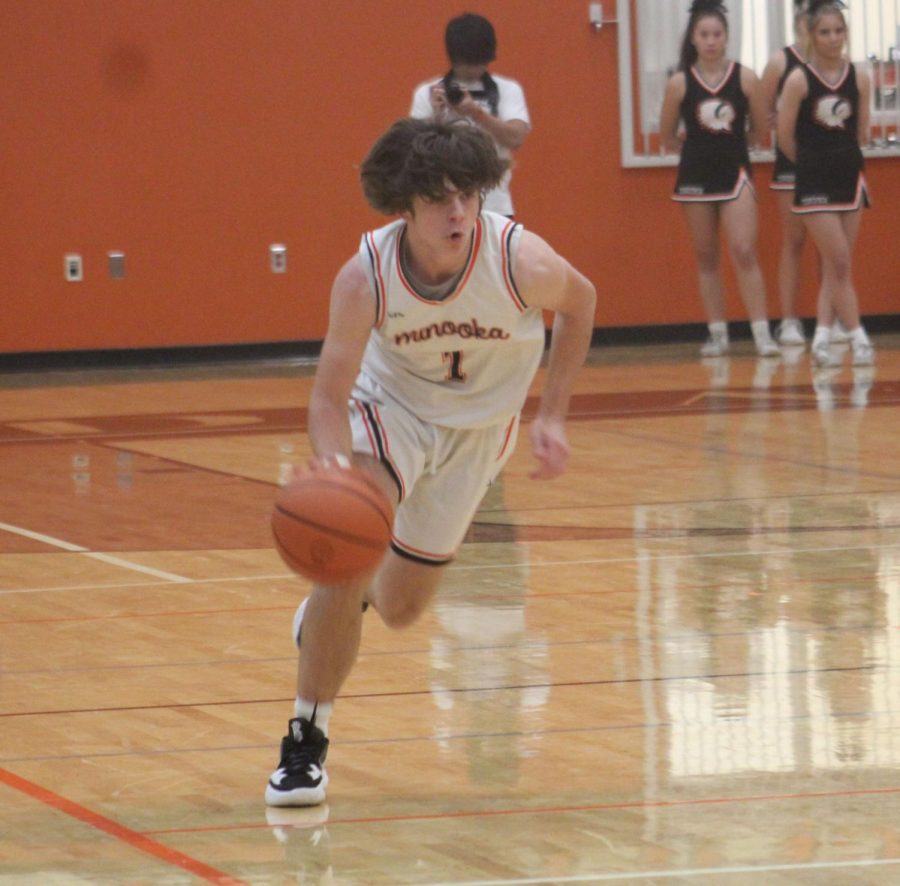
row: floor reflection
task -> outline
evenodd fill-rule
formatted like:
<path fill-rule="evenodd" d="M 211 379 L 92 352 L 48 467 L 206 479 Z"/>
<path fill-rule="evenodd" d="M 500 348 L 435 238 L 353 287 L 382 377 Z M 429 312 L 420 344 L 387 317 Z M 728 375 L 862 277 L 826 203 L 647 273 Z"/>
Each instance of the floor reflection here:
<path fill-rule="evenodd" d="M 271 826 L 273 836 L 283 851 L 284 868 L 289 871 L 294 882 L 303 886 L 330 886 L 336 882 L 332 863 L 331 838 L 326 826 L 329 816 L 329 806 L 325 805 L 305 808 L 265 807 L 266 823 Z"/>
<path fill-rule="evenodd" d="M 513 784 L 518 781 L 520 761 L 536 755 L 541 741 L 540 710 L 550 697 L 547 670 L 548 645 L 546 637 L 526 629 L 526 604 L 529 568 L 522 548 L 514 543 L 502 543 L 478 553 L 478 564 L 497 560 L 496 569 L 481 569 L 475 582 L 469 572 L 450 570 L 434 606 L 438 629 L 431 638 L 431 691 L 438 713 L 433 731 L 443 754 L 459 754 L 459 743 L 452 740 L 464 735 L 469 777 L 473 784 Z M 503 482 L 501 477 L 489 490 L 481 506 L 493 512 L 494 519 L 505 511 L 503 500 Z M 461 554 L 463 564 L 469 551 Z"/>
<path fill-rule="evenodd" d="M 900 636 L 895 629 L 900 603 L 900 555 L 890 542 L 896 538 L 896 501 L 883 504 L 858 494 L 806 509 L 801 499 L 788 508 L 759 501 L 638 508 L 641 572 L 638 613 L 645 673 L 663 677 L 659 710 L 648 711 L 648 722 L 656 715 L 667 724 L 667 759 L 661 767 L 669 777 L 841 769 L 853 767 L 900 767 L 900 742 L 893 727 L 900 719 Z M 711 525 L 733 529 L 725 538 L 704 533 Z M 822 549 L 833 552 L 823 560 Z"/>

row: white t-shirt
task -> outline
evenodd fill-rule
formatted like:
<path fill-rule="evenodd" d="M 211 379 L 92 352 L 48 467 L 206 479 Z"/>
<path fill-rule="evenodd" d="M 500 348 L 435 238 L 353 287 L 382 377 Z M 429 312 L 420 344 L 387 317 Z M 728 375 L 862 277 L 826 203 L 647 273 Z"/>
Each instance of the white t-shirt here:
<path fill-rule="evenodd" d="M 517 81 L 503 76 L 490 73 L 497 86 L 499 93 L 497 116 L 501 121 L 520 120 L 530 126 L 530 119 L 523 89 Z M 514 215 L 514 210 L 509 185 L 512 171 L 508 171 L 496 189 L 488 192 L 483 209 L 505 215 Z M 429 99 L 430 87 L 442 81 L 442 77 L 436 77 L 419 84 L 414 91 L 410 117 L 429 120 L 433 115 L 433 110 Z M 482 90 L 481 81 L 466 82 L 457 80 L 460 87 L 472 91 Z M 497 144 L 498 155 L 511 162 L 512 153 L 509 149 Z M 476 98 L 479 104 L 490 113 L 491 109 L 486 102 Z M 451 111 L 449 113 L 449 119 L 460 117 Z"/>

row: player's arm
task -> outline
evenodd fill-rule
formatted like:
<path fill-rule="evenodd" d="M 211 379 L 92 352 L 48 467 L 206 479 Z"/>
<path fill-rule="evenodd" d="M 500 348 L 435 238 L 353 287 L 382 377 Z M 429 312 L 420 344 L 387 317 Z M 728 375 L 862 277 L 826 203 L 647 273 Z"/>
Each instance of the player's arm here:
<path fill-rule="evenodd" d="M 348 403 L 375 318 L 375 299 L 358 257 L 354 256 L 340 270 L 333 285 L 330 302 L 329 321 L 310 398 L 308 413 L 308 431 L 314 454 L 321 460 L 338 455 L 351 457 L 352 447 L 348 410 Z"/>
<path fill-rule="evenodd" d="M 778 85 L 786 67 L 786 59 L 783 51 L 779 51 L 772 56 L 765 67 L 760 80 L 763 102 L 768 117 L 767 124 L 770 129 L 775 129 L 777 118 L 777 101 Z"/>
<path fill-rule="evenodd" d="M 596 293 L 593 284 L 567 261 L 560 256 L 540 237 L 524 230 L 515 258 L 514 274 L 519 292 L 525 303 L 554 313 L 552 338 L 544 385 L 537 413 L 529 429 L 534 453 L 539 465 L 531 474 L 531 478 L 548 479 L 557 476 L 565 470 L 569 451 L 564 425 L 575 380 L 589 350 L 594 324 Z"/>
<path fill-rule="evenodd" d="M 520 119 L 503 120 L 494 116 L 482 107 L 466 93 L 463 100 L 453 109 L 459 114 L 469 117 L 492 136 L 498 144 L 511 150 L 516 150 L 521 147 L 530 130 L 529 124 Z"/>
<path fill-rule="evenodd" d="M 861 147 L 868 145 L 870 141 L 870 122 L 871 114 L 870 105 L 872 84 L 869 74 L 856 64 L 856 74 L 859 93 L 858 124 L 858 139 Z"/>
<path fill-rule="evenodd" d="M 745 66 L 741 66 L 741 87 L 749 102 L 749 123 L 748 140 L 749 144 L 757 146 L 764 146 L 769 132 L 769 115 L 760 80 L 756 73 Z"/>
<path fill-rule="evenodd" d="M 469 118 L 491 135 L 498 145 L 513 151 L 520 149 L 531 129 L 524 91 L 516 81 L 509 81 L 504 84 L 499 106 L 499 116 L 494 116 L 478 102 L 474 100 L 468 92 L 464 91 L 462 100 L 452 109 L 458 114 Z"/>
<path fill-rule="evenodd" d="M 792 162 L 796 162 L 797 145 L 795 131 L 800 105 L 807 92 L 807 83 L 806 78 L 801 68 L 795 68 L 787 78 L 780 99 L 777 126 L 777 140 L 780 149 Z"/>
<path fill-rule="evenodd" d="M 667 83 L 660 115 L 660 136 L 665 149 L 676 153 L 681 150 L 682 142 L 678 135 L 678 130 L 680 114 L 680 107 L 686 93 L 686 81 L 684 72 L 678 72 L 671 77 Z"/>

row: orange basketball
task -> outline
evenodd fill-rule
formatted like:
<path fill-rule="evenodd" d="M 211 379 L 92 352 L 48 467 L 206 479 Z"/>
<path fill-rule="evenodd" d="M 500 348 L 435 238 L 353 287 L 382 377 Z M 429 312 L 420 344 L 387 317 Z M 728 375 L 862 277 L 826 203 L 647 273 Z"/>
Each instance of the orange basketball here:
<path fill-rule="evenodd" d="M 276 548 L 291 569 L 310 580 L 327 585 L 343 582 L 357 577 L 376 566 L 386 551 L 391 535 L 393 508 L 387 497 L 363 471 L 357 468 L 330 467 L 301 475 L 280 489 L 276 497 L 271 522 Z"/>

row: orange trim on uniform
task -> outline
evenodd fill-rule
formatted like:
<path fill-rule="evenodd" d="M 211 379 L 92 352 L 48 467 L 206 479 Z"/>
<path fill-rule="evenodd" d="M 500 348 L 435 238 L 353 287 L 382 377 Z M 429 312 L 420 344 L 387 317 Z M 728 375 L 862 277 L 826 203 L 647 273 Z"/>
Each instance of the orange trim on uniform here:
<path fill-rule="evenodd" d="M 376 405 L 355 399 L 354 402 L 362 418 L 369 441 L 373 457 L 389 465 L 389 472 L 399 487 L 399 496 L 401 501 L 405 499 L 406 495 L 405 483 L 403 477 L 392 458 L 390 452 L 388 437 Z"/>
<path fill-rule="evenodd" d="M 749 176 L 745 168 L 741 167 L 736 185 L 732 192 L 726 193 L 695 195 L 691 195 L 673 194 L 671 199 L 676 202 L 694 203 L 695 202 L 724 202 L 736 199 L 745 186 L 749 187 L 755 196 L 755 190 L 752 180 Z"/>
<path fill-rule="evenodd" d="M 714 88 L 707 84 L 700 75 L 694 66 L 691 66 L 691 73 L 702 87 L 713 95 L 718 94 L 729 80 L 733 72 L 735 66 L 735 62 L 731 61 L 727 70 L 720 82 L 719 85 Z"/>
<path fill-rule="evenodd" d="M 830 83 L 820 75 L 818 71 L 807 61 L 806 66 L 825 88 L 832 91 L 837 91 L 843 86 L 849 75 L 852 64 L 848 63 L 840 80 L 835 84 Z"/>
<path fill-rule="evenodd" d="M 509 445 L 518 417 L 517 415 L 514 415 L 510 421 L 505 432 L 502 446 L 496 458 L 496 461 L 500 461 L 504 455 Z"/>
<path fill-rule="evenodd" d="M 501 235 L 501 249 L 502 275 L 509 294 L 514 303 L 520 312 L 527 310 L 527 305 L 523 302 L 518 293 L 513 280 L 511 270 L 511 263 L 512 259 L 510 247 L 510 242 L 512 234 L 516 226 L 515 222 L 511 221 L 504 226 Z"/>
<path fill-rule="evenodd" d="M 398 278 L 409 293 L 419 301 L 430 306 L 440 306 L 445 305 L 457 297 L 464 288 L 474 268 L 480 248 L 483 235 L 480 216 L 476 221 L 474 232 L 473 241 L 467 261 L 467 265 L 464 273 L 455 289 L 443 299 L 436 301 L 425 298 L 419 294 L 405 276 L 400 258 L 402 240 L 405 230 L 397 237 L 395 262 Z"/>
<path fill-rule="evenodd" d="M 842 203 L 814 204 L 803 206 L 792 206 L 792 213 L 798 215 L 811 214 L 819 212 L 837 212 L 856 211 L 863 208 L 864 198 L 870 202 L 868 186 L 864 176 L 861 172 L 858 179 L 856 195 L 852 203 Z"/>
<path fill-rule="evenodd" d="M 379 456 L 379 451 L 378 446 L 375 440 L 374 435 L 369 423 L 366 411 L 358 400 L 354 400 L 362 417 L 364 426 L 368 437 L 371 451 L 370 453 L 376 460 Z"/>

